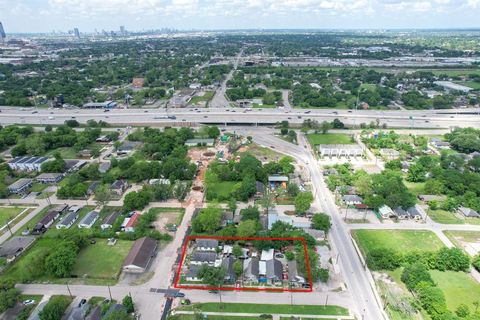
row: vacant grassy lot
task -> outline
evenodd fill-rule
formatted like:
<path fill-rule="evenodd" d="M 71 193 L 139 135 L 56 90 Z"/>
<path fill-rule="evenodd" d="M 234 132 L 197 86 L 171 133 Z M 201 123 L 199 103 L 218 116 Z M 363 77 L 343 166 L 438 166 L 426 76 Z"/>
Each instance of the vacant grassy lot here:
<path fill-rule="evenodd" d="M 444 224 L 463 224 L 464 220 L 460 219 L 453 213 L 443 210 L 428 210 L 428 214 L 431 219 L 436 222 Z"/>
<path fill-rule="evenodd" d="M 321 144 L 353 144 L 351 137 L 349 135 L 345 134 L 325 133 L 327 134 L 309 134 L 308 133 L 307 138 L 310 144 L 313 146 Z"/>
<path fill-rule="evenodd" d="M 465 250 L 469 254 L 473 256 L 478 253 L 478 249 L 473 245 L 480 243 L 480 231 L 454 231 L 450 230 L 448 231 L 444 231 L 444 233 L 452 242 L 456 246 Z"/>
<path fill-rule="evenodd" d="M 414 250 L 423 251 L 436 251 L 444 246 L 440 239 L 431 231 L 417 230 L 353 230 L 352 234 L 365 255 L 370 251 L 376 249 L 393 249 L 401 252 L 405 252 Z"/>
<path fill-rule="evenodd" d="M 338 306 L 304 305 L 288 305 L 266 304 L 256 304 L 234 303 L 201 303 L 193 305 L 196 309 L 207 312 L 221 312 L 240 313 L 249 312 L 253 313 L 280 314 L 294 314 L 317 315 L 348 315 L 349 313 L 347 309 Z M 190 305 L 188 309 L 193 308 Z"/>
<path fill-rule="evenodd" d="M 239 182 L 231 181 L 220 181 L 222 182 L 209 183 L 207 186 L 207 193 L 213 195 L 212 201 L 214 198 L 221 201 L 229 197 L 231 193 L 233 190 L 234 185 L 238 183 Z"/>
<path fill-rule="evenodd" d="M 406 186 L 411 192 L 417 196 L 421 194 L 425 194 L 424 190 L 425 186 L 425 182 L 412 182 L 404 181 L 404 182 Z"/>
<path fill-rule="evenodd" d="M 475 310 L 474 302 L 479 301 L 480 293 L 480 285 L 471 278 L 468 274 L 461 272 L 456 272 L 448 271 L 444 272 L 433 270 L 430 272 L 433 279 L 439 288 L 444 292 L 449 310 L 455 310 L 461 304 L 465 304 L 469 306 L 470 310 Z"/>
<path fill-rule="evenodd" d="M 85 248 L 80 251 L 73 269 L 72 274 L 82 278 L 86 277 L 90 278 L 109 279 L 116 279 L 119 273 L 123 261 L 128 254 L 133 244 L 133 241 L 117 240 L 117 243 L 113 246 L 107 246 L 107 239 L 97 239 L 97 244 L 90 244 Z"/>
<path fill-rule="evenodd" d="M 213 97 L 214 93 L 213 91 L 206 91 L 203 96 L 196 96 L 192 97 L 188 104 L 190 105 L 195 104 L 199 102 L 210 100 Z"/>
<path fill-rule="evenodd" d="M 480 82 L 468 81 L 456 81 L 455 83 L 469 87 L 474 89 L 475 90 L 480 90 Z"/>
<path fill-rule="evenodd" d="M 269 148 L 263 147 L 257 144 L 253 143 L 251 143 L 245 148 L 239 149 L 242 151 L 238 152 L 239 157 L 243 154 L 250 154 L 254 156 L 260 160 L 261 161 L 272 161 L 277 160 L 283 156 L 284 155 L 280 154 Z"/>
<path fill-rule="evenodd" d="M 4 226 L 8 222 L 14 218 L 22 212 L 26 208 L 18 207 L 0 207 L 0 227 Z"/>

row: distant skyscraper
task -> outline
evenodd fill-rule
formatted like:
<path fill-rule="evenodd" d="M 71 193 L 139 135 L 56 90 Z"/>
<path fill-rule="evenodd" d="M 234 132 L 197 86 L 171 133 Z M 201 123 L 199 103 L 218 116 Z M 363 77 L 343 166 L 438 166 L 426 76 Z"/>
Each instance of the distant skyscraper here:
<path fill-rule="evenodd" d="M 120 26 L 120 33 L 123 37 L 124 36 L 126 35 L 126 31 L 124 26 Z"/>
<path fill-rule="evenodd" d="M 74 34 L 76 38 L 80 38 L 80 33 L 78 28 L 74 28 Z"/>
<path fill-rule="evenodd" d="M 0 21 L 0 43 L 3 44 L 5 40 L 6 36 L 2 23 Z"/>

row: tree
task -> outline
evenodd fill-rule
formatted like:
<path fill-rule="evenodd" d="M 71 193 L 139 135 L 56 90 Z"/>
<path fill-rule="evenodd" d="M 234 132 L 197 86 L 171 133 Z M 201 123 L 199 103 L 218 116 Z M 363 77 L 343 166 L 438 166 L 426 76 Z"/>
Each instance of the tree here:
<path fill-rule="evenodd" d="M 223 284 L 226 273 L 225 269 L 223 268 L 210 266 L 206 265 L 202 265 L 198 272 L 198 277 L 203 280 L 203 282 L 211 286 L 215 287 L 219 287 Z"/>
<path fill-rule="evenodd" d="M 296 197 L 300 191 L 300 190 L 297 184 L 290 182 L 287 186 L 287 193 L 292 197 Z"/>
<path fill-rule="evenodd" d="M 366 256 L 366 262 L 369 268 L 374 271 L 381 270 L 394 270 L 400 266 L 402 261 L 402 257 L 394 250 L 388 249 L 375 249 L 369 251 Z"/>
<path fill-rule="evenodd" d="M 228 202 L 228 209 L 234 213 L 237 208 L 237 204 L 235 200 L 236 199 L 230 199 Z"/>
<path fill-rule="evenodd" d="M 20 291 L 14 287 L 14 283 L 11 281 L 4 281 L 0 282 L 0 313 L 1 313 L 10 308 L 14 306 L 18 301 L 20 295 Z"/>
<path fill-rule="evenodd" d="M 436 269 L 443 271 L 447 270 L 456 271 L 460 271 L 467 272 L 470 267 L 470 259 L 468 255 L 464 253 L 462 249 L 456 248 L 442 248 L 437 252 L 436 265 Z"/>
<path fill-rule="evenodd" d="M 434 285 L 434 282 L 430 275 L 428 270 L 424 264 L 418 262 L 416 263 L 407 265 L 402 272 L 401 279 L 405 284 L 409 290 L 413 291 L 420 282 L 425 282 Z"/>
<path fill-rule="evenodd" d="M 342 122 L 337 118 L 335 118 L 332 122 L 332 127 L 335 129 L 343 129 L 345 126 L 343 122 Z"/>
<path fill-rule="evenodd" d="M 112 197 L 112 194 L 108 186 L 106 185 L 102 185 L 98 187 L 97 187 L 94 193 L 95 193 L 95 198 L 99 206 L 103 206 L 102 207 L 106 205 L 106 203 L 110 201 Z"/>
<path fill-rule="evenodd" d="M 217 230 L 220 226 L 222 215 L 222 209 L 215 207 L 211 206 L 201 210 L 200 212 L 194 220 L 192 220 L 192 227 L 194 232 L 199 233 L 203 233 L 203 232 L 211 234 Z"/>
<path fill-rule="evenodd" d="M 304 214 L 310 207 L 312 202 L 313 202 L 313 196 L 311 192 L 301 192 L 296 196 L 295 201 L 295 211 L 300 214 Z"/>
<path fill-rule="evenodd" d="M 468 306 L 465 304 L 460 304 L 455 311 L 455 312 L 458 317 L 465 318 L 469 316 L 470 315 L 470 311 Z"/>
<path fill-rule="evenodd" d="M 257 230 L 257 221 L 253 220 L 243 220 L 245 221 L 241 221 L 237 227 L 237 235 L 241 237 L 251 237 L 255 235 Z"/>
<path fill-rule="evenodd" d="M 313 229 L 322 230 L 326 232 L 327 234 L 330 229 L 331 225 L 331 221 L 330 217 L 326 214 L 322 213 L 317 213 L 319 214 L 314 214 L 312 218 L 312 227 Z"/>
<path fill-rule="evenodd" d="M 293 172 L 294 171 L 294 167 L 292 163 L 293 162 L 293 158 L 289 156 L 283 156 L 278 162 L 282 169 L 283 174 L 286 175 L 287 175 Z"/>
<path fill-rule="evenodd" d="M 360 175 L 354 183 L 354 185 L 357 191 L 360 195 L 366 195 L 371 194 L 372 190 L 372 180 L 369 174 L 362 174 L 364 175 Z"/>
<path fill-rule="evenodd" d="M 71 128 L 78 127 L 80 126 L 79 122 L 76 120 L 70 119 L 72 120 L 66 120 L 65 119 L 64 124 L 67 126 Z"/>
<path fill-rule="evenodd" d="M 45 268 L 48 273 L 55 277 L 62 278 L 69 277 L 72 269 L 76 261 L 78 250 L 78 246 L 74 242 L 70 241 L 64 241 L 58 245 L 52 253 L 46 258 L 45 263 Z"/>
<path fill-rule="evenodd" d="M 124 297 L 122 301 L 122 305 L 126 308 L 127 313 L 133 313 L 134 311 L 134 305 L 132 297 L 129 295 L 128 295 Z"/>
<path fill-rule="evenodd" d="M 415 290 L 419 301 L 421 305 L 433 319 L 438 319 L 436 318 L 440 316 L 447 312 L 447 309 L 445 297 L 441 289 L 435 287 L 428 283 L 421 282 L 417 286 Z"/>
<path fill-rule="evenodd" d="M 243 254 L 242 250 L 240 246 L 236 244 L 236 245 L 233 246 L 232 250 L 232 254 L 237 258 L 239 258 Z"/>
<path fill-rule="evenodd" d="M 56 320 L 61 319 L 66 309 L 71 303 L 71 299 L 65 296 L 52 296 L 39 315 L 40 320 Z"/>
<path fill-rule="evenodd" d="M 328 133 L 329 130 L 332 129 L 332 124 L 326 121 L 323 121 L 320 125 L 320 129 L 324 135 L 325 134 Z"/>
<path fill-rule="evenodd" d="M 213 138 L 215 139 L 219 137 L 220 135 L 220 131 L 218 127 L 216 126 L 209 126 L 207 130 L 207 133 L 209 138 Z"/>
<path fill-rule="evenodd" d="M 257 206 L 249 206 L 246 208 L 241 210 L 241 214 L 242 216 L 241 221 L 250 220 L 258 221 L 259 219 L 260 214 Z"/>
<path fill-rule="evenodd" d="M 238 277 L 242 274 L 243 270 L 242 262 L 240 260 L 236 260 L 233 264 L 233 269 L 238 279 Z"/>

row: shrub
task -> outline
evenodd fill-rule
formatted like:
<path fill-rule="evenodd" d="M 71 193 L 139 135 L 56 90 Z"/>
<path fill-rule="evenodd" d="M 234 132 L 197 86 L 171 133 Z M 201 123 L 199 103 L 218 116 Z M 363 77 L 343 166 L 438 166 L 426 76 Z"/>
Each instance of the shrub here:
<path fill-rule="evenodd" d="M 428 270 L 422 263 L 417 262 L 417 263 L 406 266 L 402 272 L 401 279 L 405 284 L 409 290 L 414 290 L 418 283 L 423 282 L 429 283 L 433 285 L 434 283 L 433 279 L 432 279 Z"/>
<path fill-rule="evenodd" d="M 436 269 L 443 271 L 447 270 L 456 271 L 460 271 L 467 272 L 470 267 L 470 259 L 467 254 L 464 253 L 461 249 L 457 248 L 441 248 L 437 253 L 437 258 Z"/>
<path fill-rule="evenodd" d="M 393 270 L 401 266 L 403 259 L 401 255 L 394 250 L 390 249 L 375 249 L 368 252 L 366 258 L 366 262 L 368 266 L 371 270 Z"/>

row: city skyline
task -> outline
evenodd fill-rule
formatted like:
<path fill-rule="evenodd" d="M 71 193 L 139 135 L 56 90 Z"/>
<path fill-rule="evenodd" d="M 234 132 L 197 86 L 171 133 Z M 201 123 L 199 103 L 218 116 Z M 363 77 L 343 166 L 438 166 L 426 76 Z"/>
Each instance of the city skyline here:
<path fill-rule="evenodd" d="M 480 0 L 434 0 L 430 1 L 388 0 L 355 1 L 347 0 L 334 1 L 322 0 L 278 0 L 219 1 L 213 0 L 161 0 L 141 1 L 110 0 L 106 1 L 88 0 L 79 2 L 74 0 L 53 0 L 41 3 L 31 0 L 12 1 L 8 0 L 0 0 L 0 19 L 3 23 L 7 33 L 23 33 L 50 32 L 54 30 L 69 31 L 76 27 L 82 32 L 92 32 L 96 30 L 119 30 L 119 26 L 124 26 L 128 30 L 136 31 L 158 29 L 167 27 L 183 30 L 273 29 L 426 29 L 471 28 L 480 27 L 476 19 L 480 13 Z"/>

